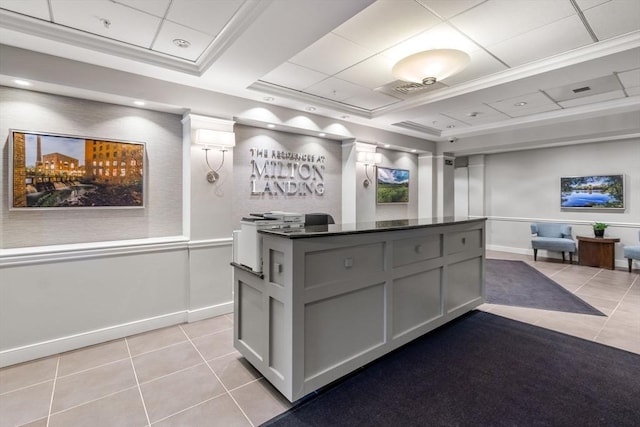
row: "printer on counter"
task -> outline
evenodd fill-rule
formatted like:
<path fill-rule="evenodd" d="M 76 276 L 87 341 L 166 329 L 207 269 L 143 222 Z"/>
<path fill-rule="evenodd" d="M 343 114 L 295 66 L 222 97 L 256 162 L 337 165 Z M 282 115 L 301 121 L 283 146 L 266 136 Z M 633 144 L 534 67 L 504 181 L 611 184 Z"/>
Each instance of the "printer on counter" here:
<path fill-rule="evenodd" d="M 234 262 L 249 268 L 256 273 L 260 273 L 263 271 L 262 264 L 262 237 L 258 230 L 271 229 L 287 229 L 304 228 L 305 215 L 297 213 L 280 211 L 274 211 L 261 214 L 251 214 L 247 217 L 243 217 L 241 221 L 241 229 L 233 232 L 234 256 Z"/>

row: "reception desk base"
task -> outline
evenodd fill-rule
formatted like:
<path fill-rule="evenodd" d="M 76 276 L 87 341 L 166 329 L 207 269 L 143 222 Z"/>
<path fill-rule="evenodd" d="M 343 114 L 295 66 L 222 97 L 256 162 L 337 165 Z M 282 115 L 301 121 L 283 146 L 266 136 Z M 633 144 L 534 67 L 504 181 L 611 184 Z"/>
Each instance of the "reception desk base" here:
<path fill-rule="evenodd" d="M 257 275 L 243 268 L 234 268 L 235 313 L 234 342 L 236 348 L 253 365 L 289 400 L 293 402 L 435 328 L 471 310 L 484 302 L 484 288 L 485 220 L 481 219 L 438 223 L 407 229 L 380 229 L 375 231 L 324 233 L 288 235 L 268 232 L 263 234 L 263 275 Z"/>

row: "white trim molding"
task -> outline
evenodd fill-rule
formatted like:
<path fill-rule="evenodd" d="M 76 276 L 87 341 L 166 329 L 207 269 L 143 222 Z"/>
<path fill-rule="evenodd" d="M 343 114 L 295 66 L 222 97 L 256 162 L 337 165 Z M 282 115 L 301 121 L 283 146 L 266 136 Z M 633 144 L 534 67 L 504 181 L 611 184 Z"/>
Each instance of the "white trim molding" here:
<path fill-rule="evenodd" d="M 139 320 L 63 337 L 0 351 L 0 368 L 11 365 L 76 349 L 109 341 L 144 332 L 183 323 L 187 320 L 188 315 L 186 311 L 179 311 L 158 316 Z"/>

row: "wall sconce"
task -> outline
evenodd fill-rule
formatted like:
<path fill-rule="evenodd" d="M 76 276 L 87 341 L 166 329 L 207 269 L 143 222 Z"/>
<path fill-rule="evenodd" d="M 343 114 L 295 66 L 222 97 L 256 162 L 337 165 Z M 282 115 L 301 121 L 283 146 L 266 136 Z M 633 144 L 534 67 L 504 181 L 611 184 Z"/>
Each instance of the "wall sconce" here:
<path fill-rule="evenodd" d="M 235 134 L 232 132 L 226 132 L 207 129 L 197 129 L 195 140 L 197 144 L 203 145 L 203 149 L 205 152 L 205 160 L 209 170 L 206 176 L 207 181 L 210 183 L 214 183 L 219 179 L 219 175 L 218 171 L 224 166 L 225 153 L 230 148 L 235 147 Z M 219 167 L 214 170 L 211 166 L 208 159 L 208 151 L 214 148 L 218 148 L 222 153 L 222 159 Z"/>
<path fill-rule="evenodd" d="M 368 151 L 358 151 L 356 161 L 360 163 L 364 163 L 365 167 L 365 172 L 366 178 L 363 183 L 363 184 L 366 189 L 370 184 L 371 180 L 368 174 L 368 166 L 370 165 L 374 166 L 382 162 L 382 158 L 381 153 L 372 152 Z"/>

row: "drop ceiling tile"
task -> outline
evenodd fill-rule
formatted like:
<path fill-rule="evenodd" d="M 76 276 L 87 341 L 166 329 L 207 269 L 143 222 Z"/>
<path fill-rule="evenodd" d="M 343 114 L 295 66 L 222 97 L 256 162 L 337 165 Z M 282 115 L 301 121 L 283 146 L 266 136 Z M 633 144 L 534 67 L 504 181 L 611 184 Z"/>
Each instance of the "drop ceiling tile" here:
<path fill-rule="evenodd" d="M 513 117 L 533 114 L 528 110 L 537 112 L 548 111 L 561 108 L 557 104 L 544 94 L 540 92 L 534 92 L 494 102 L 487 103 L 488 105 L 497 110 L 507 114 Z M 527 103 L 522 106 L 516 105 L 522 102 Z"/>
<path fill-rule="evenodd" d="M 582 81 L 571 84 L 553 88 L 544 89 L 547 95 L 557 102 L 564 101 L 580 98 L 587 98 L 596 95 L 621 90 L 622 88 L 620 82 L 616 76 L 612 74 L 585 81 Z M 589 88 L 586 90 L 582 90 L 585 88 Z"/>
<path fill-rule="evenodd" d="M 439 24 L 441 20 L 413 0 L 379 0 L 334 30 L 333 33 L 360 45 L 376 51 L 381 51 Z"/>
<path fill-rule="evenodd" d="M 325 36 L 312 45 L 296 55 L 288 61 L 322 73 L 332 75 L 345 69 L 373 55 L 372 51 L 334 34 L 330 33 Z"/>
<path fill-rule="evenodd" d="M 391 70 L 393 66 L 393 62 L 388 58 L 382 55 L 376 55 L 349 68 L 337 74 L 336 77 L 368 88 L 373 89 L 386 84 L 394 80 Z"/>
<path fill-rule="evenodd" d="M 114 0 L 115 3 L 119 3 L 133 8 L 153 15 L 163 19 L 171 2 L 171 0 L 156 0 L 152 1 L 146 0 Z"/>
<path fill-rule="evenodd" d="M 288 62 L 283 64 L 263 77 L 262 76 L 261 80 L 281 86 L 296 90 L 302 90 L 329 77 L 328 75 L 294 64 Z"/>
<path fill-rule="evenodd" d="M 603 40 L 630 32 L 640 30 L 640 1 L 636 0 L 613 0 L 583 12 L 589 24 L 595 33 L 599 40 Z"/>
<path fill-rule="evenodd" d="M 538 114 L 551 111 L 559 110 L 563 108 L 554 103 L 549 104 L 537 106 L 525 106 L 517 110 L 511 110 L 505 113 L 511 117 L 521 117 Z"/>
<path fill-rule="evenodd" d="M 634 87 L 627 89 L 627 93 L 629 97 L 635 96 L 639 96 L 640 97 L 640 86 L 636 86 L 638 87 Z M 640 99 L 638 100 L 640 103 Z"/>
<path fill-rule="evenodd" d="M 609 0 L 576 0 L 579 7 L 582 11 L 584 11 L 591 8 L 599 5 L 606 2 L 611 1 Z"/>
<path fill-rule="evenodd" d="M 515 67 L 584 46 L 592 43 L 592 39 L 578 16 L 573 15 L 511 38 L 497 44 L 488 46 L 488 50 L 510 66 Z"/>
<path fill-rule="evenodd" d="M 447 130 L 464 128 L 470 126 L 465 123 L 440 114 L 431 114 L 429 115 L 422 115 L 419 117 L 411 118 L 411 122 L 415 123 L 435 129 L 442 131 Z"/>
<path fill-rule="evenodd" d="M 0 0 L 0 8 L 5 9 L 36 18 L 50 21 L 51 19 L 47 0 L 34 0 L 30 1 L 18 0 Z"/>
<path fill-rule="evenodd" d="M 492 56 L 483 50 L 480 50 L 470 53 L 471 58 L 469 65 L 459 73 L 453 75 L 443 80 L 443 82 L 450 86 L 473 80 L 479 78 L 487 76 L 491 74 L 506 70 L 508 68 Z"/>
<path fill-rule="evenodd" d="M 508 1 L 490 0 L 475 7 L 455 17 L 450 20 L 459 30 L 481 45 L 491 45 L 566 17 L 576 13 L 569 1 L 547 0 L 525 1 Z"/>
<path fill-rule="evenodd" d="M 618 76 L 623 85 L 626 89 L 632 88 L 640 86 L 640 69 L 634 69 L 636 70 L 625 71 L 627 72 L 618 73 Z"/>
<path fill-rule="evenodd" d="M 431 29 L 417 35 L 383 52 L 384 55 L 391 59 L 394 63 L 412 54 L 423 51 L 433 49 L 456 49 L 461 50 L 470 54 L 481 49 L 478 45 L 447 23 L 442 23 Z"/>
<path fill-rule="evenodd" d="M 146 48 L 150 48 L 153 39 L 161 22 L 159 18 L 150 15 L 110 1 L 86 0 L 82 1 L 70 0 L 50 0 L 54 19 L 56 23 L 112 39 Z M 108 19 L 111 25 L 107 28 L 100 19 Z"/>
<path fill-rule="evenodd" d="M 618 90 L 616 91 L 608 92 L 586 97 L 579 98 L 573 99 L 566 101 L 558 103 L 566 108 L 573 107 L 581 105 L 593 104 L 606 101 L 616 99 L 623 98 L 626 96 L 622 90 Z"/>
<path fill-rule="evenodd" d="M 371 92 L 370 90 L 346 81 L 332 77 L 318 83 L 307 88 L 304 92 L 337 101 L 341 101 L 359 95 L 365 95 Z"/>
<path fill-rule="evenodd" d="M 220 32 L 233 16 L 244 2 L 244 0 L 173 0 L 168 14 L 167 19 L 174 22 L 214 36 Z"/>
<path fill-rule="evenodd" d="M 459 121 L 472 125 L 484 124 L 509 119 L 510 117 L 484 104 L 478 104 L 454 110 L 450 110 L 443 113 L 446 116 Z"/>
<path fill-rule="evenodd" d="M 373 110 L 385 107 L 402 101 L 402 100 L 382 93 L 374 92 L 370 92 L 357 95 L 346 99 L 342 101 L 343 103 L 368 110 Z"/>
<path fill-rule="evenodd" d="M 213 36 L 192 29 L 169 21 L 165 21 L 153 45 L 154 50 L 191 61 L 196 61 L 204 51 L 213 41 Z M 192 44 L 187 48 L 183 48 L 176 46 L 173 42 L 174 39 L 183 39 L 188 41 Z"/>
<path fill-rule="evenodd" d="M 448 19 L 456 15 L 481 3 L 486 0 L 458 0 L 454 1 L 448 0 L 416 0 L 436 13 L 441 17 L 445 19 Z"/>

